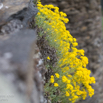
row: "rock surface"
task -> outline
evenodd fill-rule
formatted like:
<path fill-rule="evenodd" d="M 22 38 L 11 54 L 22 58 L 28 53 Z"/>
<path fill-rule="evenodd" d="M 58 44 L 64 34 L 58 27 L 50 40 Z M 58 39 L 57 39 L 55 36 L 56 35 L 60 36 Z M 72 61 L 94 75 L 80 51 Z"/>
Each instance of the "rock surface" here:
<path fill-rule="evenodd" d="M 0 94 L 0 102 L 7 103 L 43 103 L 44 99 L 43 94 L 43 79 L 42 79 L 45 72 L 45 70 L 41 56 L 38 48 L 36 44 L 37 39 L 36 34 L 37 36 L 36 30 L 29 29 L 29 24 L 32 19 L 37 13 L 38 11 L 33 2 L 33 0 L 0 0 L 0 78 L 1 76 L 0 83 L 2 84 L 0 87 L 1 90 L 2 88 L 2 92 Z M 7 96 L 11 96 L 13 98 L 7 98 Z M 8 95 L 6 94 L 9 93 Z M 13 92 L 13 96 L 12 94 Z M 14 98 L 15 96 L 15 100 Z"/>
<path fill-rule="evenodd" d="M 17 19 L 17 18 L 21 20 L 25 25 L 26 27 L 26 23 L 29 22 L 27 21 L 37 14 L 37 10 L 35 6 L 32 1 L 33 0 L 0 0 L 0 26 L 8 22 L 13 19 Z"/>
<path fill-rule="evenodd" d="M 1 0 L 0 3 L 0 25 L 2 25 L 6 20 L 7 22 L 7 20 L 10 16 L 15 14 L 20 11 L 28 7 L 28 5 L 30 1 L 31 0 Z"/>
<path fill-rule="evenodd" d="M 40 65 L 44 65 L 41 63 L 39 63 L 40 59 L 40 55 L 39 50 L 36 45 L 36 30 L 27 29 L 23 29 L 23 30 L 18 31 L 7 36 L 5 37 L 4 35 L 0 40 L 0 72 L 5 78 L 13 87 L 18 95 L 20 96 L 21 94 L 21 99 L 25 98 L 24 101 L 24 103 L 43 103 L 43 84 L 41 71 L 43 71 Z M 2 91 L 4 92 L 4 96 L 6 96 L 6 92 Z M 14 93 L 15 99 L 17 95 Z M 14 99 L 11 101 L 14 102 L 15 102 Z M 3 95 L 1 92 L 0 95 Z M 5 102 L 6 103 L 9 101 Z M 0 99 L 2 99 L 1 97 Z"/>

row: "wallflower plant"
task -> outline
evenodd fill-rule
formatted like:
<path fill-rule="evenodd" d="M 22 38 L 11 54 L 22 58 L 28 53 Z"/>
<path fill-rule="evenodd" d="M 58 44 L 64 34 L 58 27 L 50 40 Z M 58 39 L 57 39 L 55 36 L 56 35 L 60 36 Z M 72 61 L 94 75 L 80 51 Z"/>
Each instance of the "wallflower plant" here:
<path fill-rule="evenodd" d="M 65 17 L 68 16 L 63 12 L 59 12 L 59 8 L 52 5 L 42 5 L 40 1 L 41 0 L 38 0 L 37 5 L 37 7 L 39 11 L 36 17 L 36 26 L 37 24 L 38 28 L 42 28 L 47 35 L 46 34 L 46 38 L 49 42 L 50 46 L 55 48 L 56 49 L 56 53 L 58 60 L 55 68 L 53 68 L 54 75 L 51 75 L 51 76 L 50 80 L 46 83 L 44 87 L 45 91 L 45 95 L 47 92 L 49 95 L 49 99 L 53 102 L 51 103 L 55 103 L 59 101 L 59 103 L 73 103 L 82 98 L 83 100 L 88 96 L 92 97 L 94 94 L 94 90 L 91 86 L 92 83 L 95 83 L 95 78 L 90 76 L 91 71 L 86 68 L 86 66 L 88 63 L 88 59 L 84 54 L 84 50 L 82 49 L 78 49 L 75 47 L 79 44 L 76 42 L 76 38 L 73 38 L 73 37 L 67 29 L 66 31 L 65 23 L 68 23 L 69 19 Z M 45 34 L 41 31 L 38 35 L 42 36 Z M 46 58 L 50 60 L 50 57 L 49 56 Z"/>

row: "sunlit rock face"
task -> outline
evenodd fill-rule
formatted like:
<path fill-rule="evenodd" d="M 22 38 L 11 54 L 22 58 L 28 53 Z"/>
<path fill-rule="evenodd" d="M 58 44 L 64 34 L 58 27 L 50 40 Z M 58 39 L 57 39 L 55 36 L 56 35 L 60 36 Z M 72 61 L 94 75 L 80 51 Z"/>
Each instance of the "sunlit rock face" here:
<path fill-rule="evenodd" d="M 3 34 L 9 34 L 15 31 L 20 30 L 20 29 L 29 27 L 29 25 L 33 18 L 37 13 L 38 12 L 37 7 L 36 9 L 34 2 L 33 4 L 33 0 L 0 0 L 0 35 Z"/>
<path fill-rule="evenodd" d="M 37 10 L 35 6 L 32 1 L 33 0 L 0 0 L 0 26 L 4 24 L 13 19 L 19 19 L 24 22 L 25 20 L 25 25 L 27 21 L 33 16 L 37 14 Z"/>
<path fill-rule="evenodd" d="M 0 95 L 2 95 L 2 93 L 11 94 L 11 93 L 7 93 L 5 91 L 7 91 L 10 90 L 9 82 L 14 87 L 14 90 L 16 90 L 17 95 L 21 96 L 19 98 L 21 98 L 14 101 L 14 99 L 11 99 L 11 101 L 8 101 L 9 102 L 12 103 L 18 100 L 23 100 L 22 103 L 43 103 L 43 83 L 42 84 L 43 80 L 42 80 L 42 76 L 45 73 L 43 62 L 40 56 L 40 53 L 38 48 L 36 44 L 37 41 L 37 32 L 36 29 L 30 29 L 29 26 L 31 20 L 34 18 L 38 11 L 33 2 L 34 0 L 0 0 L 0 77 L 2 75 L 3 77 L 6 77 L 4 79 L 6 79 L 9 83 L 7 83 L 2 79 L 0 80 L 0 83 L 2 83 L 0 89 L 2 89 L 2 91 Z M 5 86 L 3 86 L 3 83 L 5 85 L 7 84 L 7 87 L 9 87 L 5 90 Z M 1 82 L 1 81 L 4 81 L 4 82 Z M 15 97 L 17 97 L 16 94 Z M 3 88 L 1 88 L 2 86 Z M 19 103 L 21 103 L 20 101 Z M 12 90 L 11 91 L 12 92 Z"/>
<path fill-rule="evenodd" d="M 37 33 L 35 28 L 35 30 L 31 29 L 25 29 L 27 28 L 20 30 L 9 35 L 5 37 L 0 38 L 0 74 L 1 80 L 0 78 L 0 83 L 2 83 L 1 87 L 0 85 L 0 91 L 2 88 L 2 92 L 0 92 L 0 95 L 3 95 L 4 92 L 4 96 L 7 94 L 12 94 L 12 91 L 15 96 L 16 99 L 18 95 L 20 99 L 15 100 L 13 99 L 8 100 L 8 102 L 9 103 L 15 103 L 13 102 L 23 100 L 22 102 L 15 102 L 18 103 L 44 103 L 43 100 L 43 83 L 42 76 L 45 71 L 43 70 L 45 69 L 43 63 L 42 59 L 41 59 L 39 50 L 36 44 L 37 38 Z M 5 77 L 4 79 L 8 81 L 8 83 L 6 83 L 1 76 Z M 17 92 L 16 93 L 13 91 L 13 89 Z M 12 86 L 12 90 L 11 87 L 10 86 Z M 7 102 L 3 102 L 6 103 L 8 103 Z M 12 84 L 10 85 L 8 84 Z"/>
<path fill-rule="evenodd" d="M 25 8 L 27 8 L 30 1 L 31 0 L 0 0 L 0 25 L 4 24 L 11 15 L 15 14 L 19 11 Z"/>

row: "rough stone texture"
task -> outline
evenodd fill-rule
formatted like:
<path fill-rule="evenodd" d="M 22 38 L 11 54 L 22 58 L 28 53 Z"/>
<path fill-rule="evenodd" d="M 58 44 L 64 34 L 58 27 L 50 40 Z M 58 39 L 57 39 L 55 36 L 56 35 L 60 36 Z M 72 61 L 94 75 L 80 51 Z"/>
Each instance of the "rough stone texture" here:
<path fill-rule="evenodd" d="M 0 34 L 3 35 L 7 35 L 16 31 L 18 31 L 24 27 L 23 23 L 19 20 L 17 19 L 13 19 L 15 20 L 12 20 L 5 25 L 4 24 L 1 28 L 1 30 Z"/>
<path fill-rule="evenodd" d="M 27 29 L 23 29 L 23 30 L 18 31 L 9 35 L 10 36 L 3 36 L 0 40 L 0 73 L 4 76 L 6 81 L 8 81 L 13 87 L 16 92 L 15 91 L 13 95 L 15 96 L 15 99 L 17 95 L 21 96 L 21 98 L 24 102 L 25 103 L 43 103 L 43 83 L 42 79 L 43 69 L 42 67 L 43 63 L 40 58 L 40 54 L 39 50 L 36 45 L 36 30 Z M 0 95 L 3 96 L 2 95 L 6 96 L 7 95 L 4 88 L 3 93 L 1 91 Z M 12 101 L 11 99 L 12 103 L 15 102 L 13 98 Z M 8 103 L 8 101 L 4 102 L 7 103 Z M 0 99 L 4 99 L 2 97 Z M 7 86 L 8 88 L 10 87 L 8 86 Z M 13 94 L 8 94 L 11 95 Z"/>
<path fill-rule="evenodd" d="M 22 0 L 8 0 L 10 1 L 6 0 L 0 0 L 0 24 L 3 24 L 5 21 L 6 20 L 12 15 L 20 11 L 25 8 L 27 8 L 30 1 L 31 0 L 24 0 L 26 1 Z"/>
<path fill-rule="evenodd" d="M 68 18 L 70 20 L 68 24 L 66 24 L 67 29 L 68 29 L 73 36 L 73 37 L 77 38 L 78 46 L 79 49 L 83 49 L 85 50 L 85 54 L 89 59 L 89 65 L 86 67 L 92 71 L 92 76 L 95 76 L 97 83 L 94 85 L 93 86 L 95 90 L 95 94 L 91 99 L 87 98 L 86 101 L 82 101 L 82 103 L 103 103 L 103 98 L 102 100 L 103 94 L 103 83 L 102 85 L 103 75 L 102 77 L 103 73 L 102 72 L 103 68 L 101 67 L 102 59 L 102 49 L 101 51 L 102 45 L 102 41 L 101 37 L 102 33 L 101 28 L 101 9 L 100 0 L 41 0 L 43 4 L 54 4 L 52 5 L 57 6 L 61 9 L 59 10 L 62 11 L 66 13 Z M 81 103 L 80 101 L 77 103 Z"/>
<path fill-rule="evenodd" d="M 14 103 L 12 102 L 19 103 L 26 103 L 26 98 L 22 95 L 18 95 L 17 91 L 15 90 L 13 85 L 9 82 L 8 81 L 5 77 L 4 74 L 3 76 L 1 72 L 0 75 L 0 84 L 3 84 L 1 85 L 0 86 L 0 92 L 1 90 L 0 95 L 0 103 Z M 29 103 L 29 102 L 28 101 L 28 103 Z"/>
<path fill-rule="evenodd" d="M 0 0 L 0 26 L 8 22 L 13 19 L 17 19 L 17 18 L 22 21 L 23 21 L 23 22 L 25 25 L 26 27 L 28 20 L 33 19 L 31 18 L 37 14 L 37 10 L 34 4 L 33 5 L 33 0 Z"/>
<path fill-rule="evenodd" d="M 38 48 L 36 44 L 37 38 L 36 39 L 37 32 L 35 28 L 35 30 L 31 29 L 29 29 L 29 26 L 30 22 L 35 15 L 36 15 L 38 11 L 33 2 L 33 0 L 0 0 L 0 85 L 1 83 L 0 90 L 0 102 L 7 103 L 43 103 L 44 99 L 43 94 L 43 84 L 44 82 L 42 78 L 45 73 L 45 69 L 43 64 L 43 60 L 41 59 L 41 55 Z M 6 97 L 8 96 L 12 98 L 10 98 Z M 1 90 L 2 88 L 2 92 Z"/>

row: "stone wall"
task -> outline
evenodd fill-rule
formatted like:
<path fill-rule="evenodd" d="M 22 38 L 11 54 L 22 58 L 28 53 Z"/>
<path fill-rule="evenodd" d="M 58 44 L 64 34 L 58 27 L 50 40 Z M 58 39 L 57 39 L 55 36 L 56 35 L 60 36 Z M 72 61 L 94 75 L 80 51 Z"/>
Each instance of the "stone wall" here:
<path fill-rule="evenodd" d="M 36 44 L 37 42 L 37 31 L 34 27 L 34 29 L 31 29 L 29 28 L 30 22 L 35 15 L 36 15 L 38 11 L 33 2 L 31 1 L 33 0 L 9 0 L 11 1 L 5 0 L 0 0 L 0 85 L 0 103 L 44 103 L 43 100 L 44 100 L 43 91 L 43 74 L 45 73 L 45 69 L 41 57 L 39 49 Z"/>

